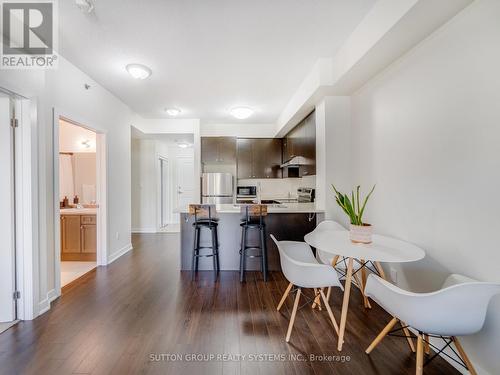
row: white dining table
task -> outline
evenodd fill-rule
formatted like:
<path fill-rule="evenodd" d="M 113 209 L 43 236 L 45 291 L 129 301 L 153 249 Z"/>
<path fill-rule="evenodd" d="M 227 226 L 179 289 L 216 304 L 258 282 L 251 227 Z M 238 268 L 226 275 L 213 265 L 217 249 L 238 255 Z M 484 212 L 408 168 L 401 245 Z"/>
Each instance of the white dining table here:
<path fill-rule="evenodd" d="M 333 268 L 337 265 L 337 261 L 341 256 L 346 263 L 347 267 L 339 331 L 338 350 L 341 352 L 345 335 L 345 331 L 353 272 L 353 266 L 354 260 L 357 260 L 363 273 L 361 291 L 364 296 L 364 284 L 366 279 L 365 272 L 365 268 L 370 263 L 374 265 L 375 270 L 382 278 L 386 279 L 384 271 L 379 262 L 390 263 L 400 263 L 417 261 L 425 257 L 425 252 L 417 246 L 408 242 L 380 235 L 373 235 L 371 244 L 353 243 L 350 239 L 348 231 L 325 230 L 311 232 L 304 237 L 306 243 L 324 252 L 332 254 L 333 258 L 332 263 Z"/>

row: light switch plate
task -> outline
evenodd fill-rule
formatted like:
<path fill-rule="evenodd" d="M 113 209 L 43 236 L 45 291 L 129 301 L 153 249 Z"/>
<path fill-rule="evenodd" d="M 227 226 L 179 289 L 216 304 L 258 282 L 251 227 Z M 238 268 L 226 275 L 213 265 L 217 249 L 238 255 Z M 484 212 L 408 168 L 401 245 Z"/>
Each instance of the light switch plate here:
<path fill-rule="evenodd" d="M 393 283 L 397 284 L 397 271 L 394 267 L 390 267 L 390 275 L 393 282 Z"/>

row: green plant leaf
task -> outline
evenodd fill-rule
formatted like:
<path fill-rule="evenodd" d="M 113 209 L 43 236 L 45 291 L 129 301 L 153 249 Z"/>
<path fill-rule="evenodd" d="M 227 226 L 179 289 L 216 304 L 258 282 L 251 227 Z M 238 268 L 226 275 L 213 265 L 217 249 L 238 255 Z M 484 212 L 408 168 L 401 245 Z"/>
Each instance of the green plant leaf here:
<path fill-rule="evenodd" d="M 360 202 L 359 197 L 360 199 L 360 185 L 358 185 L 356 189 L 356 193 L 357 207 L 358 211 L 357 214 L 359 221 L 361 221 L 361 217 Z"/>
<path fill-rule="evenodd" d="M 376 186 L 376 183 L 372 188 L 368 195 L 367 195 L 365 199 L 361 210 L 359 215 L 361 223 L 362 223 L 362 218 L 365 208 L 366 205 L 368 201 Z"/>

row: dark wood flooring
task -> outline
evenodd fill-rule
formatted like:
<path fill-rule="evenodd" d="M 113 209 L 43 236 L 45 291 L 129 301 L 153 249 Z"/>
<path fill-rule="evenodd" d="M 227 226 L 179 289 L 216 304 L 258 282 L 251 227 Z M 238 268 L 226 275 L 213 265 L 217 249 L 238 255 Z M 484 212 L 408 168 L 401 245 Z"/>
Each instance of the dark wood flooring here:
<path fill-rule="evenodd" d="M 265 284 L 258 273 L 249 274 L 246 284 L 240 284 L 236 272 L 223 272 L 215 283 L 211 272 L 201 272 L 196 282 L 191 282 L 189 273 L 179 273 L 178 238 L 176 234 L 149 234 L 133 236 L 134 250 L 107 267 L 99 267 L 65 290 L 62 297 L 53 303 L 51 310 L 33 321 L 22 322 L 0 335 L 0 374 L 252 374 L 414 374 L 415 359 L 403 338 L 387 337 L 369 357 L 363 351 L 391 318 L 373 302 L 373 310 L 365 311 L 359 293 L 355 288 L 352 293 L 346 340 L 341 354 L 336 349 L 337 339 L 325 311 L 319 312 L 307 306 L 298 311 L 294 332 L 288 345 L 284 340 L 292 303 L 291 297 L 279 314 L 275 308 L 287 284 L 280 272 L 273 272 Z M 425 374 L 459 374 L 440 357 L 425 367 Z M 193 360 L 194 354 L 224 354 L 228 357 L 217 360 Z M 341 295 L 337 290 L 332 297 L 332 309 L 339 320 Z M 309 361 L 310 354 L 336 357 L 329 360 Z M 241 360 L 235 360 L 237 355 L 245 355 Z"/>

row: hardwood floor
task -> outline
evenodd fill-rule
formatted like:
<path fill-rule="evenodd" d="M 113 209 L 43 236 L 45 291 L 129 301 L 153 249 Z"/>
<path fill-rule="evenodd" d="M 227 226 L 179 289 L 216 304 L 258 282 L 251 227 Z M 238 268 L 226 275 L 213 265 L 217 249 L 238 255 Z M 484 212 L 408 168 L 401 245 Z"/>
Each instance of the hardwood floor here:
<path fill-rule="evenodd" d="M 358 290 L 353 290 L 346 339 L 342 353 L 336 350 L 337 341 L 326 311 L 318 311 L 306 306 L 298 312 L 290 343 L 285 343 L 285 336 L 293 300 L 290 296 L 279 313 L 276 307 L 288 283 L 279 272 L 273 272 L 265 284 L 258 273 L 249 273 L 246 284 L 240 284 L 237 272 L 222 272 L 218 281 L 214 283 L 212 272 L 201 272 L 195 282 L 191 282 L 190 273 L 179 273 L 178 234 L 149 234 L 133 236 L 134 250 L 107 267 L 99 267 L 65 290 L 62 297 L 54 302 L 50 311 L 33 321 L 22 322 L 0 335 L 0 374 L 252 374 L 414 374 L 415 356 L 410 353 L 406 340 L 388 336 L 368 357 L 363 351 L 391 318 L 373 302 L 371 311 L 365 310 Z M 425 374 L 459 374 L 441 358 L 436 358 L 425 369 Z M 191 355 L 198 354 L 246 355 L 241 361 L 216 360 L 194 361 Z M 341 293 L 335 290 L 331 298 L 334 315 L 339 320 Z M 308 361 L 310 355 L 342 356 L 336 361 Z"/>

